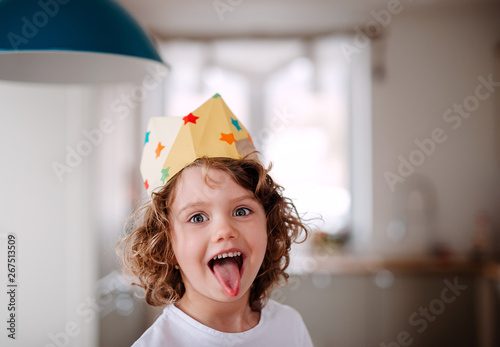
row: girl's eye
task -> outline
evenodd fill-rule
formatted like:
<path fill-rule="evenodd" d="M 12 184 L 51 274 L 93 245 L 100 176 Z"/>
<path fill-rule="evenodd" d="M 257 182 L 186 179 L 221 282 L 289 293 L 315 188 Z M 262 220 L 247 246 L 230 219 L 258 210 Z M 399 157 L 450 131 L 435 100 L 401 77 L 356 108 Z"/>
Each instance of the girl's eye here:
<path fill-rule="evenodd" d="M 201 223 L 208 220 L 208 219 L 205 215 L 201 214 L 197 214 L 193 216 L 189 219 L 190 222 L 195 223 Z"/>
<path fill-rule="evenodd" d="M 251 210 L 247 208 L 241 207 L 243 208 L 239 208 L 234 212 L 234 216 L 245 216 L 250 214 L 251 212 Z"/>

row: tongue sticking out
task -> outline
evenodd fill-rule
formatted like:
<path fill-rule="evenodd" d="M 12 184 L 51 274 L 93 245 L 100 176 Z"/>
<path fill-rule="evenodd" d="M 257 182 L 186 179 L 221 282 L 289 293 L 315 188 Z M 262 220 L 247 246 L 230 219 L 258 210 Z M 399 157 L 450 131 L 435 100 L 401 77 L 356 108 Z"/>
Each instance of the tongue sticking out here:
<path fill-rule="evenodd" d="M 240 271 L 236 259 L 230 257 L 214 261 L 213 270 L 215 276 L 221 285 L 226 294 L 227 295 L 233 297 L 238 295 L 240 282 Z"/>

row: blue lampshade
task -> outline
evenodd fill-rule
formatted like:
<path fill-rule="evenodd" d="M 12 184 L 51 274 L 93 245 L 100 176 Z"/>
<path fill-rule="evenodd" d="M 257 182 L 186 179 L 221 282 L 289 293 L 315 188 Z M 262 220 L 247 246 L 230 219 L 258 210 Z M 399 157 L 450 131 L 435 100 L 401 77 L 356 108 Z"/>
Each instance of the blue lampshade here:
<path fill-rule="evenodd" d="M 2 0 L 0 4 L 0 79 L 9 80 L 56 83 L 75 83 L 135 81 L 145 74 L 147 65 L 156 70 L 168 70 L 168 66 L 162 60 L 149 37 L 129 13 L 115 1 L 109 0 Z"/>

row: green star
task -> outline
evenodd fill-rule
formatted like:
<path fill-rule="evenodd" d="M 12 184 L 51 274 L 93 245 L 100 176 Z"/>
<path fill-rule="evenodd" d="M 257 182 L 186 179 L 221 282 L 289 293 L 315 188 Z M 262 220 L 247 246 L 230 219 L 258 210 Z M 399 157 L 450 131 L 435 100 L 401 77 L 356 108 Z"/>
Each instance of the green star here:
<path fill-rule="evenodd" d="M 161 170 L 162 175 L 161 180 L 164 185 L 165 183 L 165 179 L 169 177 L 169 171 L 170 167 L 168 167 L 166 168 Z"/>

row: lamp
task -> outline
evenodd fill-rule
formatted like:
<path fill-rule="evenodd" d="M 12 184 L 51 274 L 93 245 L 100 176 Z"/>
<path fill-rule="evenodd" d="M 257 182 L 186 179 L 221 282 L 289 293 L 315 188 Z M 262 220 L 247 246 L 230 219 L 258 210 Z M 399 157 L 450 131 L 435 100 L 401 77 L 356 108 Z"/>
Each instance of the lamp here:
<path fill-rule="evenodd" d="M 24 82 L 59 83 L 92 83 L 139 82 L 147 74 L 156 73 L 164 76 L 170 68 L 163 62 L 150 39 L 133 17 L 119 4 L 111 0 L 2 0 L 0 4 L 0 80 Z"/>

